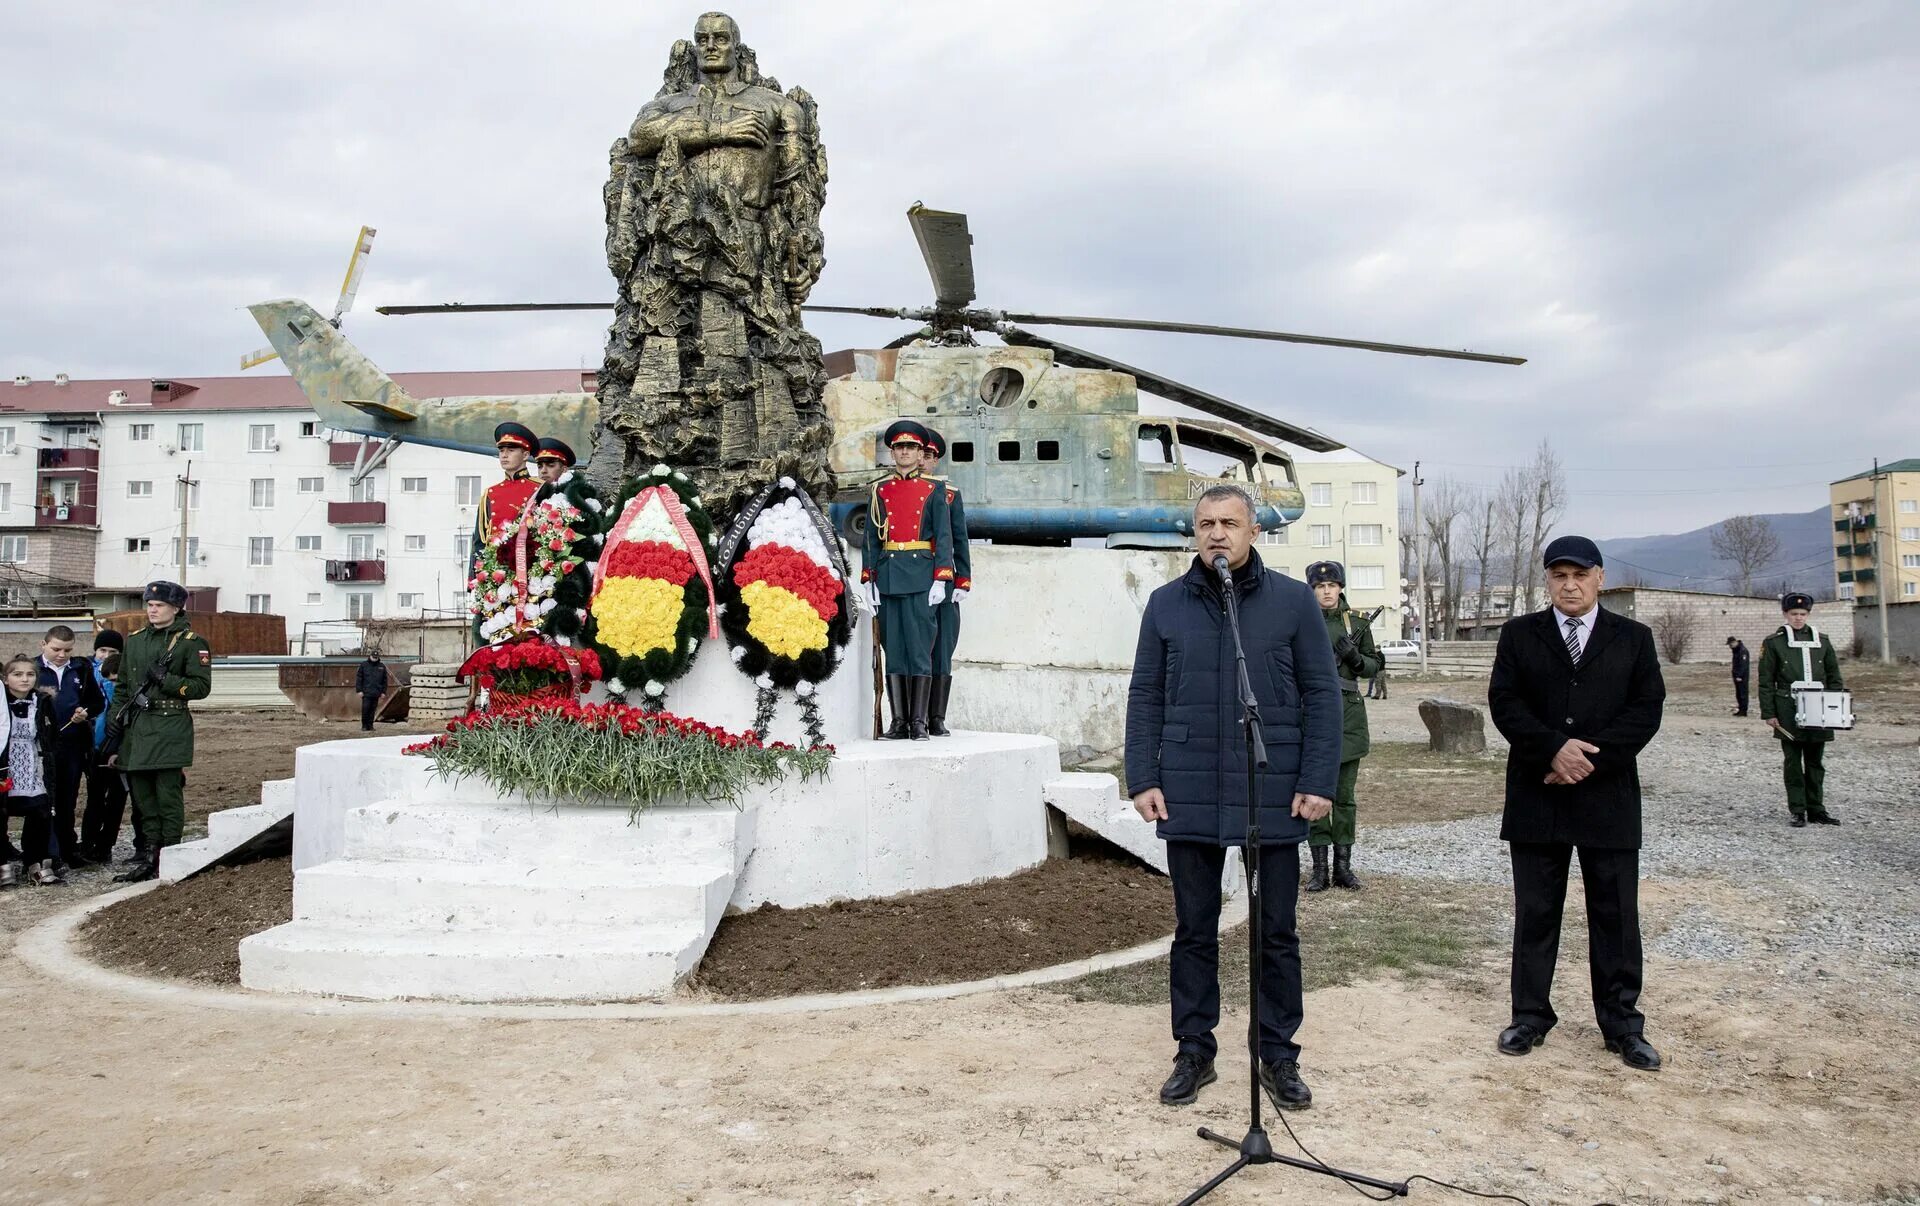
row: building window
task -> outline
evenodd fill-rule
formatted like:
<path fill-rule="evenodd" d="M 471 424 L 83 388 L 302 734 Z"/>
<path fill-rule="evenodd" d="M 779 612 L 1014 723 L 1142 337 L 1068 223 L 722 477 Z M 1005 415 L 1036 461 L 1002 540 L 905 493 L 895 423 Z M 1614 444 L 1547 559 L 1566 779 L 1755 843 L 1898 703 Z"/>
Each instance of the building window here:
<path fill-rule="evenodd" d="M 1838 588 L 1838 598 L 1842 601 L 1849 601 L 1853 599 L 1855 590 L 1854 583 L 1841 583 Z"/>
<path fill-rule="evenodd" d="M 255 509 L 271 509 L 274 505 L 274 479 L 250 479 L 250 508 Z"/>
<path fill-rule="evenodd" d="M 427 548 L 427 538 L 423 535 L 410 535 L 404 536 L 404 549 L 408 552 L 425 552 Z"/>
<path fill-rule="evenodd" d="M 1899 539 L 1903 541 L 1920 541 L 1920 526 L 1902 527 L 1899 530 Z"/>
<path fill-rule="evenodd" d="M 397 597 L 397 606 L 402 609 L 412 609 L 421 607 L 421 595 L 417 593 L 399 593 Z"/>
<path fill-rule="evenodd" d="M 1900 499 L 1897 504 L 1898 513 L 1908 514 L 1920 513 L 1920 499 Z"/>
<path fill-rule="evenodd" d="M 324 601 L 320 592 L 309 592 L 306 596 L 305 601 L 308 606 L 319 605 Z"/>
<path fill-rule="evenodd" d="M 177 428 L 178 446 L 179 451 L 204 451 L 204 423 L 179 423 Z"/>
<path fill-rule="evenodd" d="M 402 477 L 401 482 L 401 493 L 425 494 L 427 490 L 427 479 L 423 477 Z"/>
<path fill-rule="evenodd" d="M 0 512 L 11 511 L 11 483 L 0 482 Z"/>
<path fill-rule="evenodd" d="M 179 510 L 184 504 L 188 509 L 195 510 L 199 509 L 201 501 L 201 484 L 197 481 L 192 484 L 190 489 L 186 483 L 176 479 L 176 485 L 174 509 Z"/>
<path fill-rule="evenodd" d="M 1348 543 L 1357 547 L 1377 547 L 1383 544 L 1383 524 L 1356 524 L 1350 525 Z"/>
<path fill-rule="evenodd" d="M 129 425 L 128 431 L 130 441 L 140 442 L 151 441 L 153 437 L 153 423 L 135 423 Z"/>
<path fill-rule="evenodd" d="M 1352 484 L 1352 502 L 1356 504 L 1378 504 L 1378 483 L 1370 481 L 1359 481 Z"/>
<path fill-rule="evenodd" d="M 320 431 L 320 424 L 316 421 L 302 421 L 299 425 L 299 433 L 302 438 L 318 438 Z"/>
<path fill-rule="evenodd" d="M 481 493 L 480 476 L 456 476 L 456 504 L 462 506 L 478 505 Z"/>
<path fill-rule="evenodd" d="M 248 594 L 247 599 L 247 612 L 258 614 L 271 612 L 271 597 L 267 594 Z"/>
<path fill-rule="evenodd" d="M 132 498 L 151 498 L 153 494 L 153 482 L 149 480 L 130 480 L 127 484 L 127 497 Z"/>
<path fill-rule="evenodd" d="M 359 561 L 375 559 L 374 537 L 369 534 L 350 534 L 349 539 L 349 559 Z"/>
<path fill-rule="evenodd" d="M 1383 566 L 1352 566 L 1348 572 L 1348 585 L 1351 589 L 1362 590 L 1379 590 L 1385 588 L 1385 571 Z"/>
<path fill-rule="evenodd" d="M 372 502 L 377 501 L 375 485 L 375 479 L 369 475 L 352 484 L 349 489 L 349 500 L 353 502 Z"/>
<path fill-rule="evenodd" d="M 135 554 L 149 552 L 151 548 L 151 538 L 141 537 L 139 538 L 126 538 L 125 543 L 125 551 L 129 554 Z"/>
<path fill-rule="evenodd" d="M 278 447 L 274 437 L 275 424 L 249 424 L 249 453 L 262 453 L 275 451 Z"/>
<path fill-rule="evenodd" d="M 318 535 L 296 535 L 295 540 L 295 548 L 297 552 L 321 552 L 321 542 L 322 538 Z"/>
<path fill-rule="evenodd" d="M 28 537 L 23 535 L 0 536 L 0 563 L 22 563 L 28 559 Z"/>
<path fill-rule="evenodd" d="M 453 559 L 457 564 L 467 565 L 470 557 L 470 547 L 472 543 L 474 533 L 470 530 L 454 530 L 450 546 L 452 550 Z"/>
<path fill-rule="evenodd" d="M 1912 597 L 1920 593 L 1920 583 L 1915 583 L 1910 581 L 1902 583 L 1902 592 L 1903 596 Z"/>
<path fill-rule="evenodd" d="M 1310 483 L 1309 490 L 1309 504 L 1315 506 L 1330 506 L 1332 499 L 1332 484 L 1327 482 Z"/>
<path fill-rule="evenodd" d="M 248 565 L 253 566 L 266 566 L 273 564 L 273 539 L 269 537 L 250 537 L 248 543 Z"/>
<path fill-rule="evenodd" d="M 1332 526 L 1325 524 L 1310 525 L 1310 543 L 1312 547 L 1321 548 L 1330 547 L 1332 543 Z"/>
<path fill-rule="evenodd" d="M 297 479 L 297 491 L 301 494 L 319 494 L 324 492 L 324 479 L 320 477 L 302 477 Z"/>
<path fill-rule="evenodd" d="M 10 449 L 16 444 L 16 428 L 12 426 L 0 426 L 0 450 Z"/>
<path fill-rule="evenodd" d="M 1265 530 L 1261 533 L 1261 543 L 1271 545 L 1288 545 L 1290 541 L 1290 525 L 1284 524 L 1274 528 Z"/>
<path fill-rule="evenodd" d="M 1920 569 L 1920 554 L 1902 554 L 1902 559 L 1901 563 L 1903 568 L 1909 568 Z"/>
<path fill-rule="evenodd" d="M 373 616 L 373 597 L 371 593 L 357 592 L 347 594 L 348 619 L 367 619 Z"/>
<path fill-rule="evenodd" d="M 197 563 L 201 560 L 200 545 L 200 539 L 196 537 L 190 537 L 187 544 L 188 559 L 192 562 Z M 180 553 L 180 540 L 176 537 L 170 541 L 170 564 L 177 566 L 181 564 Z"/>

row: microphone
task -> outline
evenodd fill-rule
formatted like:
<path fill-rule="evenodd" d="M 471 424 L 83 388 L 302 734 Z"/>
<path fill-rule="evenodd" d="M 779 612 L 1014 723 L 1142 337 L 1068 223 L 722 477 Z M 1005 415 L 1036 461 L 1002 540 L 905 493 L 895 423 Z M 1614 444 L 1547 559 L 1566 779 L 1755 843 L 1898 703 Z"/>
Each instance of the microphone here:
<path fill-rule="evenodd" d="M 1224 584 L 1230 588 L 1232 584 L 1232 574 L 1226 554 L 1216 554 L 1211 564 L 1221 578 Z"/>

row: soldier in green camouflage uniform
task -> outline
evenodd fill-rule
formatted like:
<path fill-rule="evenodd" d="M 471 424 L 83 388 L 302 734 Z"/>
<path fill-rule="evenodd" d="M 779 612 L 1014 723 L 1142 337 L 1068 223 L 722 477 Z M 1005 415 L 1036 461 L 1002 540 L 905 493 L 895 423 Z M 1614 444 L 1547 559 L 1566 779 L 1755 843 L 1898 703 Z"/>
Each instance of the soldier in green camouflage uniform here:
<path fill-rule="evenodd" d="M 1332 809 L 1327 816 L 1311 823 L 1309 840 L 1314 868 L 1306 889 L 1310 892 L 1324 891 L 1330 885 L 1356 891 L 1362 886 L 1352 872 L 1352 852 L 1357 826 L 1356 784 L 1360 761 L 1370 750 L 1370 732 L 1359 680 L 1380 673 L 1385 666 L 1366 619 L 1351 611 L 1344 593 L 1344 567 L 1336 561 L 1321 561 L 1307 567 L 1305 580 L 1316 593 L 1334 650 L 1343 701 L 1343 727 L 1340 771 Z M 1334 856 L 1330 878 L 1328 864 L 1329 845 Z"/>
<path fill-rule="evenodd" d="M 184 769 L 193 762 L 193 725 L 187 704 L 210 694 L 212 657 L 206 641 L 193 631 L 183 610 L 187 595 L 182 585 L 156 580 L 143 593 L 149 625 L 128 638 L 107 733 L 108 763 L 125 772 L 136 809 L 142 817 L 151 862 L 116 879 L 132 883 L 157 877 L 162 847 L 180 843 L 184 825 Z"/>

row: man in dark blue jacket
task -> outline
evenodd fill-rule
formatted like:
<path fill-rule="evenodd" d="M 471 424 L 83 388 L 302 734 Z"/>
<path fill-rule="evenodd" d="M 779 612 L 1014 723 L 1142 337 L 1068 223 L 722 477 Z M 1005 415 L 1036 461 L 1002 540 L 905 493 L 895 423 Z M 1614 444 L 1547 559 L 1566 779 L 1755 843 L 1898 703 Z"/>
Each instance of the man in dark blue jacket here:
<path fill-rule="evenodd" d="M 1227 624 L 1223 583 L 1211 562 L 1225 555 L 1231 572 L 1251 685 L 1257 700 L 1268 766 L 1258 773 L 1263 965 L 1260 989 L 1260 1079 L 1277 1108 L 1306 1108 L 1312 1095 L 1299 1076 L 1299 1046 L 1292 1040 L 1304 1016 L 1296 914 L 1300 845 L 1311 823 L 1330 812 L 1341 760 L 1342 694 L 1319 605 L 1305 584 L 1264 568 L 1252 544 L 1260 531 L 1251 498 L 1235 485 L 1207 489 L 1197 501 L 1193 526 L 1200 553 L 1184 577 L 1154 591 L 1143 616 L 1129 693 L 1126 750 L 1127 789 L 1142 818 L 1159 823 L 1175 895 L 1176 927 L 1170 962 L 1172 1029 L 1178 1048 L 1173 1073 L 1160 1091 L 1166 1105 L 1188 1104 L 1213 1079 L 1219 1005 L 1217 935 L 1225 848 L 1247 843 L 1247 765 L 1231 630 Z"/>

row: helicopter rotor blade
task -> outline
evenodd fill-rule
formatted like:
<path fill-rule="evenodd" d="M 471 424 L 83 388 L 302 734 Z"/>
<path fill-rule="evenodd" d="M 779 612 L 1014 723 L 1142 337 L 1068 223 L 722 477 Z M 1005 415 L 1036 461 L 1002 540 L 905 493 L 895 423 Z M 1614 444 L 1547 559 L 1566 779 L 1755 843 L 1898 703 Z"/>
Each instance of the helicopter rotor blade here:
<path fill-rule="evenodd" d="M 995 332 L 1009 344 L 1052 350 L 1056 362 L 1077 368 L 1105 370 L 1132 375 L 1141 390 L 1234 423 L 1262 435 L 1313 451 L 1334 451 L 1346 446 L 1319 432 L 1287 423 L 1267 414 L 1144 369 L 1137 368 L 1101 354 L 1056 341 L 1005 323 Z"/>
<path fill-rule="evenodd" d="M 376 307 L 376 313 L 388 316 L 406 316 L 436 314 L 523 312 L 538 311 L 575 311 L 610 310 L 614 308 L 612 302 L 508 303 L 457 303 L 422 305 L 396 305 Z"/>
<path fill-rule="evenodd" d="M 1319 336 L 1268 330 L 1156 321 L 1007 312 L 1004 317 L 1009 321 L 1036 325 L 1081 327 L 1192 334 L 1285 342 L 1363 350 L 1402 355 L 1433 357 L 1513 365 L 1526 364 L 1525 358 L 1461 350 Z"/>
<path fill-rule="evenodd" d="M 917 201 L 906 213 L 934 286 L 936 303 L 943 308 L 957 309 L 967 306 L 976 296 L 971 249 L 972 241 L 965 214 L 930 209 Z"/>

